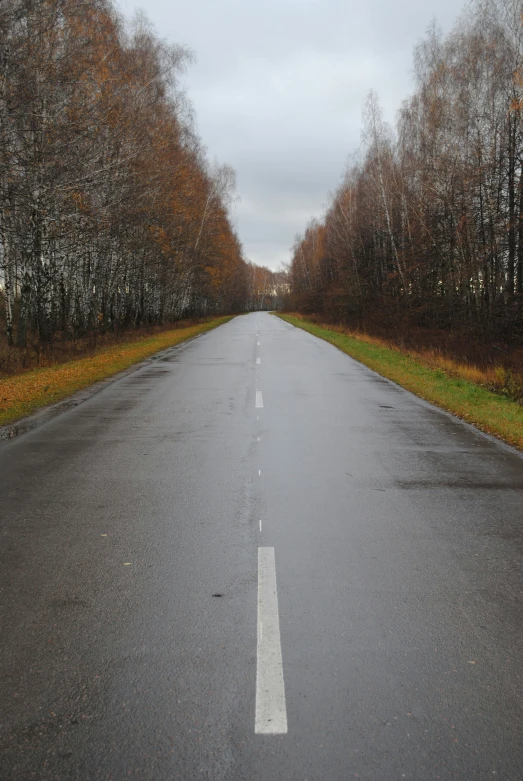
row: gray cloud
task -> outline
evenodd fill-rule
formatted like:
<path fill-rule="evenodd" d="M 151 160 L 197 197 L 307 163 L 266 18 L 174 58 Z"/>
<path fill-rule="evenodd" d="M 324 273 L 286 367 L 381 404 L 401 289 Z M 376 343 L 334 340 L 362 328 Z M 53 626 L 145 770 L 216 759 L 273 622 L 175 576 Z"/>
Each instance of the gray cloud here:
<path fill-rule="evenodd" d="M 310 216 L 320 216 L 331 190 L 337 187 L 348 156 L 360 145 L 362 103 L 371 88 L 378 92 L 387 120 L 392 122 L 399 105 L 412 89 L 412 50 L 435 15 L 445 32 L 457 16 L 456 0 L 442 0 L 432 8 L 416 0 L 371 0 L 365 4 L 340 0 L 213 0 L 195 0 L 190 4 L 174 3 L 170 0 L 147 0 L 147 5 L 131 0 L 120 0 L 119 7 L 128 16 L 142 5 L 162 37 L 192 47 L 198 59 L 184 80 L 196 112 L 197 126 L 210 158 L 231 164 L 237 170 L 239 200 L 233 209 L 233 217 L 247 257 L 275 269 L 281 261 L 288 261 L 295 234 L 303 230 Z"/>

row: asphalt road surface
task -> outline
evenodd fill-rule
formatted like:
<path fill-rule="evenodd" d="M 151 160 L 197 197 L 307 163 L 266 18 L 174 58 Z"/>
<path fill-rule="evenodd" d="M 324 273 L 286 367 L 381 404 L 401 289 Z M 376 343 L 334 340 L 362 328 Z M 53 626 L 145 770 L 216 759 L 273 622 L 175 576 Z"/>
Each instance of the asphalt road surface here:
<path fill-rule="evenodd" d="M 112 384 L 86 402 L 0 448 L 1 502 L 1 777 L 2 781 L 175 781 L 334 781 L 523 780 L 522 614 L 523 461 L 519 455 L 369 371 L 329 345 L 263 312 L 241 317 L 172 351 Z"/>

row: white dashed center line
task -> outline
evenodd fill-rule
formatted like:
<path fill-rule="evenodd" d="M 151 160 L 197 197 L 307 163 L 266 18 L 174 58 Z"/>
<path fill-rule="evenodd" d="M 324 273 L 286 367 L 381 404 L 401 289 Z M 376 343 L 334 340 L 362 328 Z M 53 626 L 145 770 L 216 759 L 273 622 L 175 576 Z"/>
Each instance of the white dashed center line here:
<path fill-rule="evenodd" d="M 262 392 L 260 391 L 256 391 L 256 398 L 255 407 L 258 408 L 263 408 L 263 401 Z"/>
<path fill-rule="evenodd" d="M 274 547 L 259 547 L 258 552 L 258 611 L 256 691 L 255 734 L 286 734 L 288 730 L 286 709 L 279 622 Z"/>
<path fill-rule="evenodd" d="M 256 363 L 257 365 L 261 365 L 261 357 L 257 357 L 256 359 Z"/>

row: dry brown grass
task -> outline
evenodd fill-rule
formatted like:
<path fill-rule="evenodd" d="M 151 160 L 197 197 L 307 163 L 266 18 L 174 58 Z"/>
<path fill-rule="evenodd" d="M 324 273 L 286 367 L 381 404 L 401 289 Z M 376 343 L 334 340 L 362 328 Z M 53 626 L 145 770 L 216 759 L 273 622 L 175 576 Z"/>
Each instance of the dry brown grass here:
<path fill-rule="evenodd" d="M 395 342 L 377 337 L 364 332 L 355 331 L 343 326 L 332 325 L 319 322 L 314 318 L 309 318 L 293 313 L 292 317 L 308 322 L 313 322 L 321 327 L 347 336 L 364 343 L 393 350 L 410 357 L 430 369 L 443 371 L 450 377 L 458 378 L 485 388 L 520 403 L 523 401 L 523 376 L 518 372 L 502 364 L 486 365 L 481 366 L 471 363 L 458 360 L 447 355 L 442 350 L 432 347 L 417 349 L 401 348 Z"/>
<path fill-rule="evenodd" d="M 516 395 L 520 386 L 515 382 L 511 389 L 512 380 L 503 367 L 495 367 L 493 372 L 464 364 L 438 354 L 437 351 L 403 351 L 381 339 L 365 334 L 350 332 L 346 329 L 320 326 L 304 317 L 284 314 L 280 316 L 285 320 L 329 342 L 370 368 L 430 402 L 458 416 L 486 432 L 494 435 L 523 450 L 523 406 L 511 396 Z M 494 392 L 489 386 L 494 383 L 500 392 Z"/>
<path fill-rule="evenodd" d="M 72 338 L 58 334 L 50 344 L 43 345 L 35 334 L 29 334 L 26 346 L 8 346 L 4 332 L 0 332 L 0 378 L 39 368 L 55 366 L 77 360 L 84 357 L 96 355 L 106 348 L 121 346 L 156 336 L 163 333 L 184 329 L 208 322 L 212 318 L 201 318 L 199 319 L 185 320 L 161 326 L 148 326 L 116 332 L 110 331 L 94 332 L 83 337 Z"/>
<path fill-rule="evenodd" d="M 57 402 L 98 381 L 105 379 L 162 350 L 180 343 L 229 321 L 232 317 L 223 317 L 192 325 L 161 332 L 132 342 L 110 346 L 97 350 L 94 354 L 77 360 L 26 371 L 0 379 L 0 425 L 8 424 L 28 415 L 37 409 Z"/>

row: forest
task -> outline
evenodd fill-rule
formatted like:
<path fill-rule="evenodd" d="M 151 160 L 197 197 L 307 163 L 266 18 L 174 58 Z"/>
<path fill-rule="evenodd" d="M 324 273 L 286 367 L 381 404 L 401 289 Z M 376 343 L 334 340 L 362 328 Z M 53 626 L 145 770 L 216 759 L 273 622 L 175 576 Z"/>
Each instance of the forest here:
<path fill-rule="evenodd" d="M 523 47 L 522 7 L 519 0 L 473 0 L 446 37 L 433 24 L 414 51 L 414 90 L 399 108 L 394 130 L 384 121 L 377 94 L 370 92 L 363 109 L 362 149 L 354 154 L 321 220 L 312 219 L 294 244 L 290 278 L 291 292 L 288 308 L 327 322 L 344 324 L 407 345 L 446 345 L 477 360 L 492 347 L 500 354 L 523 344 L 523 73 L 522 69 Z"/>
<path fill-rule="evenodd" d="M 234 199 L 235 173 L 229 166 L 211 166 L 194 128 L 193 110 L 179 82 L 193 56 L 181 45 L 169 45 L 158 38 L 143 15 L 125 23 L 109 0 L 2 0 L 0 7 L 0 316 L 3 320 L 3 340 L 14 349 L 52 345 L 55 341 L 172 323 L 183 318 L 196 318 L 273 306 L 277 274 L 247 262 L 231 222 L 230 208 Z"/>

